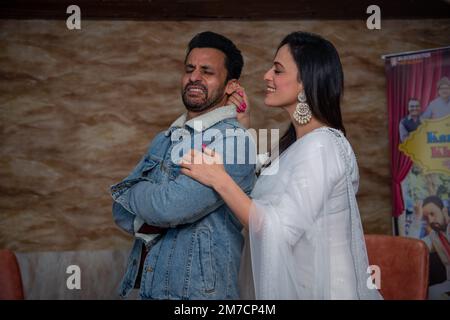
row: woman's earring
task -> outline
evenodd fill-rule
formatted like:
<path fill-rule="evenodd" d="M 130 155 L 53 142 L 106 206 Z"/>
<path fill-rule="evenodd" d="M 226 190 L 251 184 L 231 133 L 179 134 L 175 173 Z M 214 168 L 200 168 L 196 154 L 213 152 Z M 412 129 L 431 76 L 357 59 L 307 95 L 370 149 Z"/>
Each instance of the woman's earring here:
<path fill-rule="evenodd" d="M 304 125 L 310 122 L 312 117 L 312 114 L 308 104 L 306 102 L 306 97 L 303 90 L 298 95 L 298 99 L 299 103 L 297 104 L 295 112 L 293 114 L 294 119 L 299 123 L 299 124 Z"/>

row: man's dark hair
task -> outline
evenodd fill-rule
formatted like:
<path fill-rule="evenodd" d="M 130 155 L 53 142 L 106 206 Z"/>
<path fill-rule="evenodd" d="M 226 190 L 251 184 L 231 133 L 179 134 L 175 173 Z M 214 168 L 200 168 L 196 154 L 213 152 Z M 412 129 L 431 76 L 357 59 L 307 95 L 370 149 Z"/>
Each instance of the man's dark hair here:
<path fill-rule="evenodd" d="M 436 196 L 432 195 L 434 196 L 429 196 L 423 200 L 422 206 L 424 206 L 428 204 L 428 203 L 432 203 L 434 204 L 442 210 L 444 207 L 443 201 L 437 196 Z"/>
<path fill-rule="evenodd" d="M 420 107 L 420 100 L 416 98 L 413 97 L 409 99 L 408 102 L 408 108 L 410 103 L 411 102 L 418 102 Z"/>
<path fill-rule="evenodd" d="M 219 50 L 225 54 L 225 66 L 227 70 L 227 76 L 226 81 L 233 79 L 239 79 L 241 74 L 244 62 L 242 55 L 240 51 L 231 40 L 219 34 L 210 31 L 206 31 L 198 34 L 194 36 L 188 45 L 185 62 L 190 52 L 195 48 L 213 48 Z"/>

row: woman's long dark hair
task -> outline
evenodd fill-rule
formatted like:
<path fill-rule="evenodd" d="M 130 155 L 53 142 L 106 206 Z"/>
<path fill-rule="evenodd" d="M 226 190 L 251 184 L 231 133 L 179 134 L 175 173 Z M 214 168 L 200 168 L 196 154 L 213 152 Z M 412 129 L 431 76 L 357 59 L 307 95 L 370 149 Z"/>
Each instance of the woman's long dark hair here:
<path fill-rule="evenodd" d="M 293 32 L 285 37 L 281 42 L 277 50 L 287 44 L 298 68 L 299 74 L 299 82 L 302 82 L 308 104 L 314 117 L 320 121 L 333 128 L 340 130 L 345 134 L 345 129 L 342 120 L 340 107 L 340 103 L 343 92 L 344 75 L 338 53 L 332 43 L 318 35 L 304 32 Z M 290 145 L 296 141 L 296 132 L 292 123 L 280 140 L 279 149 L 279 154 L 286 150 Z"/>

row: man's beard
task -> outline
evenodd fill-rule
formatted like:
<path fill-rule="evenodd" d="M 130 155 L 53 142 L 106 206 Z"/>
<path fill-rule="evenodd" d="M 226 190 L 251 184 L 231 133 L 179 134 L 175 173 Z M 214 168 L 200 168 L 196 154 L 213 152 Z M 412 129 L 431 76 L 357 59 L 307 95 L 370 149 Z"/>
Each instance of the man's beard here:
<path fill-rule="evenodd" d="M 432 229 L 437 232 L 445 232 L 446 230 L 446 226 L 437 222 L 434 222 L 429 224 L 431 228 Z"/>
<path fill-rule="evenodd" d="M 224 87 L 220 88 L 217 92 L 217 94 L 210 97 L 208 97 L 208 89 L 204 85 L 200 84 L 193 83 L 189 83 L 182 91 L 182 100 L 187 110 L 194 112 L 200 112 L 208 109 L 215 105 L 222 99 L 224 92 Z M 197 99 L 192 99 L 188 97 L 188 91 L 190 86 L 194 86 L 201 89 L 205 98 L 198 101 Z"/>

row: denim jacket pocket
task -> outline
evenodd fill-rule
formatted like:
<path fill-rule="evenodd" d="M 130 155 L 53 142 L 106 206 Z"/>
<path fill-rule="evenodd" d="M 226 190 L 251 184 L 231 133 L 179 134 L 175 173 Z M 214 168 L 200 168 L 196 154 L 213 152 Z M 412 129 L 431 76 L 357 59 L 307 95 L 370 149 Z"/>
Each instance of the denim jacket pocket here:
<path fill-rule="evenodd" d="M 148 155 L 145 159 L 141 175 L 144 177 L 150 176 L 149 175 L 152 169 L 154 169 L 157 165 L 159 161 L 153 156 L 152 155 Z"/>
<path fill-rule="evenodd" d="M 181 166 L 176 164 L 171 163 L 169 166 L 169 173 L 168 173 L 170 181 L 171 180 L 175 180 L 179 175 L 181 171 Z"/>
<path fill-rule="evenodd" d="M 205 289 L 205 293 L 210 293 L 214 292 L 215 288 L 216 273 L 215 270 L 213 252 L 212 248 L 213 244 L 212 242 L 210 230 L 205 228 L 201 228 L 197 234 L 199 243 L 200 257 L 199 255 L 200 261 L 201 271 Z"/>

